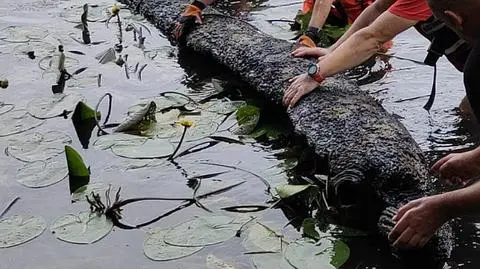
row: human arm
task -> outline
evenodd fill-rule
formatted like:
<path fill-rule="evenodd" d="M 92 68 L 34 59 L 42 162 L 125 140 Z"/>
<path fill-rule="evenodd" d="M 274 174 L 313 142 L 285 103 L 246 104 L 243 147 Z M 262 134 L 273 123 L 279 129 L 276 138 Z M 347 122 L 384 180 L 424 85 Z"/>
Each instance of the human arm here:
<path fill-rule="evenodd" d="M 193 0 L 184 10 L 181 15 L 176 24 L 173 33 L 173 39 L 178 43 L 184 35 L 193 25 L 202 23 L 202 12 L 205 7 L 214 3 L 217 0 Z"/>
<path fill-rule="evenodd" d="M 381 49 L 382 44 L 407 29 L 415 25 L 417 21 L 405 19 L 386 11 L 371 24 L 355 33 L 335 50 L 324 57 L 318 64 L 320 67 L 320 76 L 324 78 L 328 77 L 347 70 L 351 68 L 359 65 L 369 58 Z M 283 102 L 287 106 L 294 106 L 303 95 L 307 94 L 321 84 L 314 84 L 311 78 L 304 76 L 300 81 L 296 80 L 292 83 L 285 93 Z"/>
<path fill-rule="evenodd" d="M 365 9 L 349 28 L 328 50 L 332 51 L 339 47 L 343 43 L 351 36 L 358 31 L 368 26 L 378 18 L 383 13 L 388 10 L 388 8 L 397 0 L 377 0 L 371 5 Z"/>
<path fill-rule="evenodd" d="M 389 238 L 393 243 L 393 247 L 404 248 L 420 248 L 424 246 L 444 223 L 453 218 L 480 213 L 480 181 L 465 188 L 437 195 L 422 198 L 412 201 L 400 208 L 393 220 L 397 222 L 394 228 L 389 234 Z"/>
<path fill-rule="evenodd" d="M 377 0 L 371 5 L 365 9 L 349 28 L 331 47 L 327 48 L 308 48 L 302 47 L 295 50 L 292 54 L 295 57 L 314 57 L 316 58 L 324 56 L 337 48 L 347 40 L 351 36 L 358 31 L 370 25 L 374 21 L 392 5 L 396 0 Z M 312 24 L 312 21 L 309 23 Z"/>

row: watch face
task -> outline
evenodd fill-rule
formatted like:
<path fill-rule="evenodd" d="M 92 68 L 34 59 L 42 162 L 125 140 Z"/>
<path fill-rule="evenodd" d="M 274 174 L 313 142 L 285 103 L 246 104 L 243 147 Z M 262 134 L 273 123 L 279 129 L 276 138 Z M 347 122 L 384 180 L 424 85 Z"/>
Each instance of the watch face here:
<path fill-rule="evenodd" d="M 316 74 L 318 69 L 316 64 L 313 64 L 309 66 L 308 71 L 307 71 L 309 75 L 314 75 Z"/>

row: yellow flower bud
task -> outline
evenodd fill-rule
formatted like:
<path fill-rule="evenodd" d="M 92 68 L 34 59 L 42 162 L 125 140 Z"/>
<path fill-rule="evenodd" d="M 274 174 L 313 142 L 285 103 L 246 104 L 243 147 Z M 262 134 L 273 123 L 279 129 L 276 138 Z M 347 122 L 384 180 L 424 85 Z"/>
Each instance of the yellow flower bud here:
<path fill-rule="evenodd" d="M 3 79 L 5 80 L 1 80 L 0 83 L 0 87 L 4 89 L 6 89 L 9 85 L 9 83 L 7 79 Z"/>
<path fill-rule="evenodd" d="M 117 16 L 119 14 L 120 10 L 120 6 L 118 4 L 114 4 L 111 10 L 112 16 Z"/>
<path fill-rule="evenodd" d="M 183 127 L 189 128 L 193 126 L 194 124 L 195 123 L 191 120 L 189 120 L 183 119 L 179 121 L 180 125 L 185 126 Z"/>

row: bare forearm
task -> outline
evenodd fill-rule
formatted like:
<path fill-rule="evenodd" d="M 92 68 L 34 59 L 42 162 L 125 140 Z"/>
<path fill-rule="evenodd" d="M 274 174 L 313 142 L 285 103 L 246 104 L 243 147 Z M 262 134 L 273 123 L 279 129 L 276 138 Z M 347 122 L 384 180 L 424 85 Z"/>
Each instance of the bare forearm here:
<path fill-rule="evenodd" d="M 333 0 L 316 0 L 315 3 L 314 8 L 312 12 L 312 16 L 310 20 L 309 25 L 310 27 L 321 28 L 323 27 L 330 11 Z"/>
<path fill-rule="evenodd" d="M 320 65 L 321 74 L 325 77 L 331 76 L 359 65 L 376 53 L 380 48 L 382 41 L 375 36 L 364 30 L 361 30 L 353 35 L 336 49 L 321 60 Z"/>
<path fill-rule="evenodd" d="M 366 27 L 372 23 L 375 19 L 381 15 L 383 11 L 382 10 L 378 10 L 374 5 L 371 5 L 362 12 L 361 14 L 350 27 L 342 36 L 340 39 L 338 39 L 336 43 L 331 46 L 331 50 L 335 50 L 336 49 L 342 44 L 351 36 L 358 31 Z"/>
<path fill-rule="evenodd" d="M 472 185 L 465 188 L 450 192 L 438 195 L 438 199 L 441 199 L 442 204 L 450 218 L 453 218 L 468 215 L 476 214 L 480 213 L 480 182 L 476 182 L 476 183 Z"/>

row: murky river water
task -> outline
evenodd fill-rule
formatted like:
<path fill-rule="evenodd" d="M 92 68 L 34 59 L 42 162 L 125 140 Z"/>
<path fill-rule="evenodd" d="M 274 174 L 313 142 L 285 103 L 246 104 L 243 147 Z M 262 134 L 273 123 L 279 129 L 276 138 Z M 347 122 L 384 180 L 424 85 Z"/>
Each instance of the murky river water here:
<path fill-rule="evenodd" d="M 68 36 L 80 37 L 80 30 L 74 28 L 75 24 L 63 20 L 60 16 L 77 19 L 69 8 L 81 6 L 85 1 L 22 1 L 7 0 L 0 2 L 0 28 L 11 26 L 39 27 L 33 32 L 46 36 L 35 60 L 28 59 L 23 43 L 0 42 L 0 78 L 9 78 L 10 88 L 0 91 L 0 101 L 16 105 L 17 109 L 25 108 L 30 101 L 51 95 L 52 79 L 38 67 L 39 60 L 51 54 L 60 40 L 68 51 L 82 51 L 85 55 L 68 53 L 67 68 L 71 71 L 88 66 L 86 71 L 68 82 L 66 92 L 83 94 L 92 107 L 106 91 L 114 95 L 112 121 L 117 122 L 122 119 L 123 113 L 139 99 L 154 96 L 163 91 L 178 91 L 199 98 L 215 91 L 217 81 L 227 82 L 228 75 L 200 64 L 189 64 L 193 59 L 178 59 L 177 50 L 166 41 L 152 25 L 148 25 L 153 35 L 147 35 L 146 48 L 156 54 L 153 60 L 145 58 L 131 42 L 126 50 L 129 55 L 128 62 L 133 66 L 136 62 L 148 64 L 142 75 L 142 82 L 134 77 L 127 79 L 122 69 L 112 63 L 101 65 L 93 56 L 115 44 L 116 32 L 113 23 L 108 30 L 103 23 L 89 23 L 93 41 L 108 41 L 98 45 L 81 45 Z M 464 95 L 461 73 L 454 70 L 443 58 L 439 64 L 438 94 L 430 114 L 421 108 L 429 97 L 406 101 L 401 100 L 429 94 L 433 72 L 431 68 L 396 59 L 390 59 L 391 69 L 382 79 L 361 87 L 383 102 L 387 110 L 398 115 L 432 162 L 449 151 L 470 147 L 475 139 L 455 108 Z M 247 169 L 268 179 L 273 186 L 287 182 L 288 177 L 283 168 L 289 160 L 279 157 L 289 149 L 284 146 L 278 147 L 251 140 L 247 145 L 222 144 L 179 160 L 179 167 L 167 162 L 152 168 L 125 171 L 125 162 L 108 152 L 91 149 L 80 151 L 91 168 L 93 182 L 104 182 L 123 187 L 122 197 L 174 196 L 183 197 L 191 195 L 192 189 L 186 185 L 185 177 L 223 171 L 221 167 L 203 166 L 200 161 L 218 162 Z M 104 239 L 92 245 L 75 245 L 58 241 L 47 229 L 39 238 L 18 247 L 0 250 L 0 269 L 61 268 L 204 268 L 206 254 L 213 254 L 238 268 L 252 268 L 250 260 L 242 255 L 238 237 L 226 244 L 210 247 L 196 255 L 177 261 L 161 263 L 151 261 L 144 257 L 142 250 L 145 234 L 143 230 L 127 231 L 116 229 Z M 16 182 L 16 172 L 24 164 L 3 154 L 0 158 L 0 205 L 5 205 L 16 196 L 22 197 L 9 213 L 42 216 L 49 226 L 58 216 L 88 209 L 84 204 L 70 204 L 67 180 L 43 189 L 29 189 Z M 265 194 L 263 184 L 252 176 L 239 171 L 216 176 L 217 180 L 206 184 L 205 188 L 215 189 L 228 183 L 246 180 L 246 184 L 224 195 L 207 199 L 204 204 L 217 212 L 221 207 L 238 204 L 264 204 L 269 197 Z M 291 19 L 300 7 L 299 3 L 291 5 L 292 1 L 271 0 L 248 8 L 246 18 L 266 32 L 285 40 L 294 36 L 286 23 L 269 24 L 266 19 Z M 457 225 L 458 239 L 449 267 L 454 268 L 477 268 L 480 263 L 476 249 L 479 231 L 474 221 L 462 221 Z M 341 268 L 395 268 L 395 262 L 388 255 L 377 250 L 377 246 L 365 239 L 360 239 L 351 243 L 351 259 Z M 413 31 L 407 31 L 394 40 L 393 52 L 398 55 L 422 61 L 429 43 Z M 126 207 L 125 214 L 128 222 L 137 223 L 148 220 L 178 205 L 174 202 L 146 202 Z M 55 118 L 47 121 L 33 131 L 61 130 L 72 137 L 74 148 L 82 149 L 70 120 Z M 174 226 L 204 211 L 196 207 L 190 207 L 155 224 L 162 227 Z M 268 210 L 258 214 L 266 223 L 281 229 L 288 221 L 280 210 Z M 142 21 L 122 9 L 123 20 Z M 242 92 L 243 88 L 235 83 L 229 87 L 232 92 Z M 2 137 L 0 147 L 5 148 L 10 137 Z M 91 1 L 90 4 L 109 5 L 110 1 Z M 102 87 L 97 86 L 97 74 L 102 74 Z M 293 228 L 287 227 L 285 233 L 296 233 Z M 131 34 L 126 34 L 125 40 L 131 40 Z M 17 41 L 26 37 L 21 34 Z M 242 98 L 250 98 L 243 93 Z"/>

